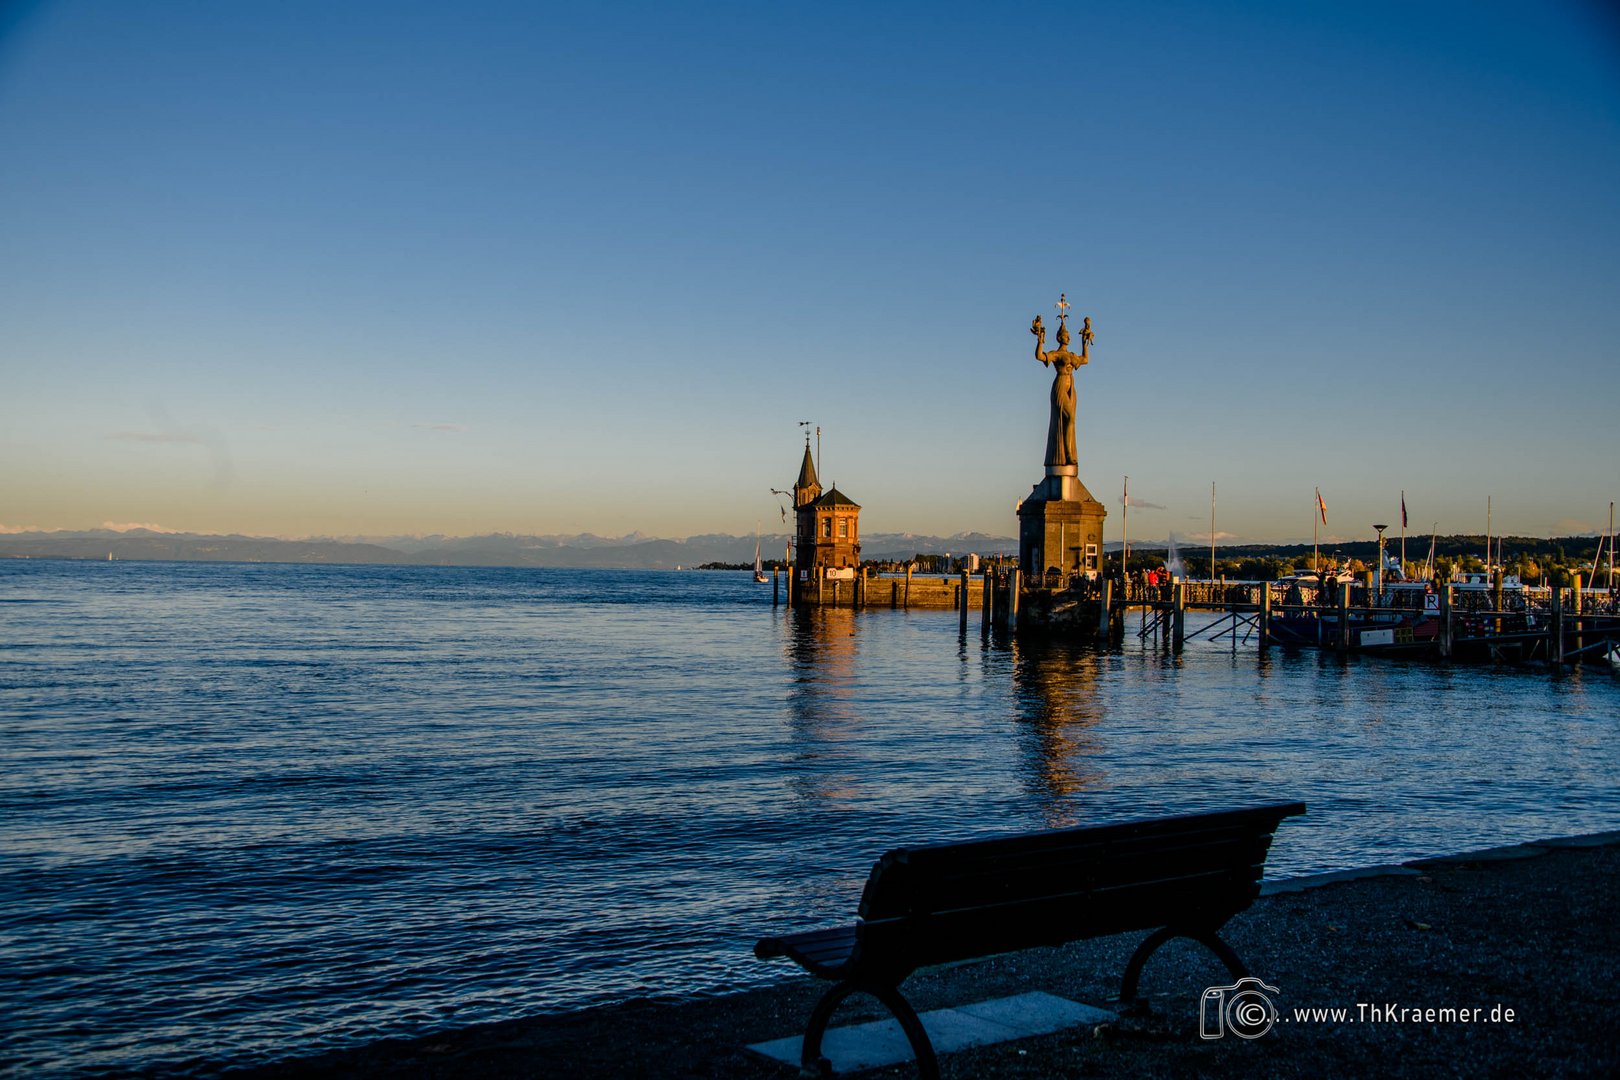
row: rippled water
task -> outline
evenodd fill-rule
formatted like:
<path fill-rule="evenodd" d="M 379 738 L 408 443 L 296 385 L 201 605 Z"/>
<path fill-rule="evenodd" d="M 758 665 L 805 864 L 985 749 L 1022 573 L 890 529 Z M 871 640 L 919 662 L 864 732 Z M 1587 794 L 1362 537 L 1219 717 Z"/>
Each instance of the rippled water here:
<path fill-rule="evenodd" d="M 24 1074 L 194 1069 L 623 998 L 713 992 L 784 977 L 786 968 L 754 961 L 749 946 L 762 932 L 849 917 L 871 859 L 895 844 L 1297 797 L 1311 813 L 1282 826 L 1269 867 L 1278 877 L 1620 825 L 1620 681 L 1597 669 L 1557 676 L 1530 669 L 1454 668 L 1194 643 L 1177 659 L 1135 639 L 1112 651 L 980 641 L 975 620 L 965 641 L 951 612 L 785 613 L 746 574 L 0 561 L 0 1016 L 0 1059 Z"/>

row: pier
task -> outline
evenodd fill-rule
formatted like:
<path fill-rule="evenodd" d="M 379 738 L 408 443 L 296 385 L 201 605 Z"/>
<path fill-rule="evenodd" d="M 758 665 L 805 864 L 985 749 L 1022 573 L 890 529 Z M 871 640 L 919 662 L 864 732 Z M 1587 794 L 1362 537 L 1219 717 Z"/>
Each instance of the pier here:
<path fill-rule="evenodd" d="M 773 603 L 785 602 L 790 606 L 805 604 L 834 607 L 905 609 L 951 609 L 963 614 L 983 608 L 985 575 L 962 572 L 956 575 L 918 574 L 909 571 L 903 574 L 876 574 L 864 567 L 845 578 L 819 576 L 812 579 L 795 581 L 791 570 L 776 573 L 773 586 Z"/>
<path fill-rule="evenodd" d="M 1570 587 L 1481 588 L 1451 585 L 1386 592 L 1379 603 L 1369 583 L 1344 584 L 1317 589 L 1270 582 L 1179 581 L 1157 586 L 1084 579 L 1058 588 L 1027 588 L 1021 604 L 1026 620 L 998 618 L 995 625 L 1027 628 L 1033 618 L 1041 629 L 1121 637 L 1128 632 L 1178 652 L 1189 639 L 1228 640 L 1233 648 L 1278 646 L 1447 660 L 1547 663 L 1553 667 L 1620 658 L 1620 593 L 1582 587 L 1578 578 Z M 1003 612 L 1013 609 L 1004 599 L 1011 585 L 1005 581 L 991 588 L 992 606 L 1000 599 Z M 1215 613 L 1217 618 L 1187 631 L 1187 612 Z"/>

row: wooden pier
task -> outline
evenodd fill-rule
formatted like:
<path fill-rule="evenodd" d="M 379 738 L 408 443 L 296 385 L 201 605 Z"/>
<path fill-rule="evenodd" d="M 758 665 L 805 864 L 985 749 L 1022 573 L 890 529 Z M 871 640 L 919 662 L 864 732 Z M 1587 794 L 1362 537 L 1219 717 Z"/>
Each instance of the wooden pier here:
<path fill-rule="evenodd" d="M 1322 590 L 1276 583 L 1184 581 L 1154 587 L 1105 579 L 1027 583 L 1016 569 L 986 570 L 976 575 L 874 575 L 863 572 L 851 580 L 796 583 L 783 574 L 773 583 L 773 602 L 863 608 L 954 610 L 965 635 L 976 610 L 981 634 L 1039 632 L 1117 640 L 1129 633 L 1174 651 L 1199 638 L 1263 651 L 1272 646 L 1461 661 L 1540 662 L 1555 667 L 1592 661 L 1620 662 L 1620 594 L 1575 586 L 1562 588 L 1484 589 L 1447 585 L 1413 595 L 1425 610 L 1367 603 L 1368 584 L 1342 584 Z M 1217 615 L 1187 630 L 1187 612 Z"/>
<path fill-rule="evenodd" d="M 1368 603 L 1369 585 L 1347 583 L 1318 590 L 1276 583 L 1183 581 L 1157 587 L 1111 581 L 1085 581 L 1060 588 L 1025 587 L 1019 590 L 1022 610 L 1014 616 L 1007 574 L 989 587 L 991 602 L 985 625 L 1120 638 L 1129 633 L 1177 652 L 1190 640 L 1227 641 L 1233 647 L 1288 647 L 1463 661 L 1538 662 L 1557 667 L 1597 660 L 1620 661 L 1620 594 L 1575 586 L 1562 588 L 1484 589 L 1444 585 L 1425 591 L 1408 589 L 1412 608 Z M 1188 611 L 1216 614 L 1188 631 Z"/>

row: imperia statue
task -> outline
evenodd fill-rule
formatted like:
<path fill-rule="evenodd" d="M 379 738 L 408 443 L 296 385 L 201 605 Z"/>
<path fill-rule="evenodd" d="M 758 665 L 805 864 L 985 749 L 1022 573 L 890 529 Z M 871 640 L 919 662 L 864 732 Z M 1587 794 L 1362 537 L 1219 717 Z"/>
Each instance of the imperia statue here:
<path fill-rule="evenodd" d="M 1029 331 L 1037 338 L 1035 357 L 1055 370 L 1050 399 L 1050 414 L 1045 462 L 1049 466 L 1077 466 L 1075 428 L 1076 397 L 1073 376 L 1074 369 L 1089 362 L 1089 346 L 1093 337 L 1089 317 L 1085 318 L 1080 334 L 1081 351 L 1077 354 L 1069 350 L 1070 336 L 1066 323 L 1069 305 L 1065 295 L 1061 295 L 1057 307 L 1060 313 L 1060 324 L 1056 338 L 1058 349 L 1045 351 L 1045 328 L 1039 315 L 1034 318 Z"/>

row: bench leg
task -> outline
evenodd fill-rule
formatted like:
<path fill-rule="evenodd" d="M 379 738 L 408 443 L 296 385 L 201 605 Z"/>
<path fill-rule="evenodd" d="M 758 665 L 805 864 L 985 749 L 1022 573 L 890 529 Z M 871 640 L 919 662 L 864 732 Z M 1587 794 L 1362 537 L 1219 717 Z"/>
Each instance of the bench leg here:
<path fill-rule="evenodd" d="M 1165 926 L 1151 934 L 1135 951 L 1129 961 L 1123 977 L 1120 998 L 1122 1004 L 1129 1005 L 1136 1001 L 1139 978 L 1147 960 L 1159 947 L 1175 937 L 1186 937 L 1199 942 L 1211 950 L 1227 967 L 1235 980 L 1249 976 L 1250 972 L 1233 949 L 1212 930 L 1196 931 Z"/>
<path fill-rule="evenodd" d="M 808 1077 L 824 1077 L 832 1075 L 830 1062 L 821 1056 L 822 1039 L 832 1016 L 839 1005 L 853 993 L 864 992 L 880 1001 L 901 1025 L 917 1061 L 919 1080 L 938 1080 L 938 1063 L 934 1050 L 917 1014 L 895 987 L 857 984 L 843 981 L 832 987 L 817 1004 L 813 1012 L 803 1041 L 801 1055 L 801 1074 Z"/>

